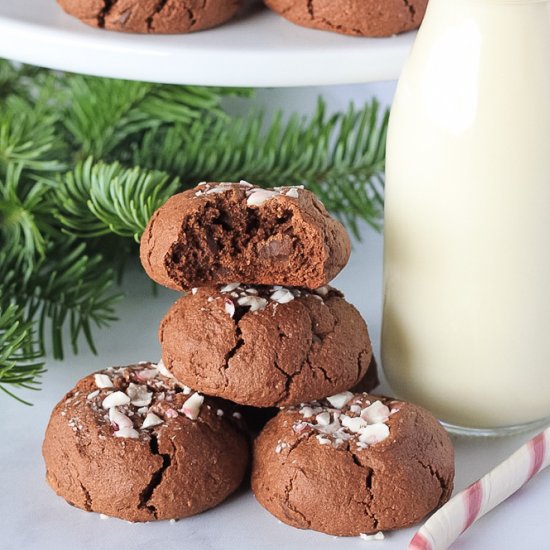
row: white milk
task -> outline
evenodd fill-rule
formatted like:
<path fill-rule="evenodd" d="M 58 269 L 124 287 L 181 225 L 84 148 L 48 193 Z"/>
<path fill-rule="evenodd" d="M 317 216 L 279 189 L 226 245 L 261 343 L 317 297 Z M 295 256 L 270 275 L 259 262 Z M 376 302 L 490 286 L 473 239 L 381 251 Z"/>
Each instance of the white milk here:
<path fill-rule="evenodd" d="M 390 122 L 388 145 L 385 226 L 385 277 L 382 359 L 386 376 L 397 395 L 425 406 L 447 423 L 473 428 L 496 428 L 532 422 L 550 416 L 550 2 L 542 0 L 430 0 L 429 10 L 399 84 Z"/>

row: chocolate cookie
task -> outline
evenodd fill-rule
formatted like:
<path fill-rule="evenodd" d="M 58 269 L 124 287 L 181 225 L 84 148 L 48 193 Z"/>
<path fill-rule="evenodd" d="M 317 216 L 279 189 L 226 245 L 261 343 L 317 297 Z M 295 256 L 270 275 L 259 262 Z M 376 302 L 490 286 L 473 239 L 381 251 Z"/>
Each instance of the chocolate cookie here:
<path fill-rule="evenodd" d="M 47 481 L 57 494 L 76 507 L 117 517 L 134 522 L 186 517 L 204 511 L 220 503 L 240 485 L 248 464 L 248 446 L 245 436 L 236 429 L 225 412 L 218 404 L 178 383 L 159 365 L 147 363 L 126 367 L 109 368 L 80 380 L 53 410 L 43 445 Z"/>
<path fill-rule="evenodd" d="M 298 528 L 311 529 L 338 536 L 350 536 L 405 527 L 414 524 L 449 499 L 453 488 L 454 468 L 454 452 L 450 439 L 438 422 L 429 412 L 415 405 L 382 397 L 344 392 L 321 402 L 283 410 L 268 423 L 255 442 L 252 475 L 252 489 L 259 503 L 280 520 Z"/>
<path fill-rule="evenodd" d="M 141 239 L 141 259 L 144 269 L 153 280 L 169 288 L 180 290 L 205 285 L 239 281 L 244 283 L 306 287 L 312 289 L 325 285 L 336 276 L 349 260 L 350 242 L 344 227 L 330 216 L 314 194 L 299 187 L 263 189 L 241 181 L 240 183 L 206 183 L 172 197 L 154 213 Z"/>
<path fill-rule="evenodd" d="M 329 287 L 323 287 L 313 292 L 293 288 L 239 285 L 235 283 L 221 287 L 206 287 L 198 288 L 180 298 L 171 308 L 160 325 L 159 335 L 164 363 L 177 379 L 207 394 L 225 398 L 241 404 L 262 407 L 285 406 L 323 397 L 350 388 L 365 376 L 372 357 L 371 345 L 366 324 L 355 308 L 344 300 L 341 293 Z"/>
<path fill-rule="evenodd" d="M 64 11 L 91 26 L 124 32 L 165 34 L 184 33 L 205 29 L 219 25 L 232 18 L 238 10 L 241 0 L 96 0 L 57 0 Z"/>
<path fill-rule="evenodd" d="M 371 0 L 264 0 L 267 6 L 290 21 L 301 26 L 330 31 L 349 35 L 379 37 L 389 36 L 418 28 L 424 16 L 428 4 L 428 0 Z"/>

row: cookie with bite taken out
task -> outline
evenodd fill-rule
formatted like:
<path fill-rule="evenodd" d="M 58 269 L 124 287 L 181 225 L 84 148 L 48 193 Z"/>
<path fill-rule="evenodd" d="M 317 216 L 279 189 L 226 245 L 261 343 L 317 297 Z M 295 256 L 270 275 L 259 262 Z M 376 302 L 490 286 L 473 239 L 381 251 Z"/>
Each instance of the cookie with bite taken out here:
<path fill-rule="evenodd" d="M 158 283 L 174 290 L 188 290 L 195 287 L 222 284 L 238 281 L 244 284 L 293 286 L 314 289 L 324 286 L 336 276 L 347 263 L 350 253 L 350 240 L 343 226 L 329 215 L 324 206 L 314 194 L 300 187 L 260 188 L 243 181 L 236 183 L 206 183 L 172 197 L 153 214 L 141 238 L 140 254 L 143 267 L 149 276 Z"/>

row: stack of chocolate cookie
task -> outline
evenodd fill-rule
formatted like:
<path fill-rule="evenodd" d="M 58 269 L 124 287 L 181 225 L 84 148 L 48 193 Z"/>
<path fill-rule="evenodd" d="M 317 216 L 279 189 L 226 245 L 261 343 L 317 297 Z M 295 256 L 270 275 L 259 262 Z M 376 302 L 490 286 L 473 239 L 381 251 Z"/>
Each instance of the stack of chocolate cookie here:
<path fill-rule="evenodd" d="M 249 458 L 241 417 L 264 428 L 253 444 L 252 488 L 259 502 L 281 520 L 292 525 L 339 535 L 354 535 L 401 527 L 418 521 L 450 496 L 454 471 L 452 446 L 444 430 L 427 411 L 407 403 L 367 394 L 378 383 L 367 326 L 358 311 L 328 284 L 347 263 L 351 246 L 346 232 L 312 193 L 300 187 L 260 188 L 243 181 L 236 183 L 205 183 L 169 199 L 152 217 L 141 239 L 141 261 L 153 281 L 184 293 L 168 311 L 159 328 L 163 361 L 108 369 L 85 378 L 55 407 L 43 445 L 48 481 L 58 494 L 79 507 L 135 521 L 184 517 L 211 508 L 226 498 L 242 482 Z M 265 426 L 264 410 L 273 417 Z"/>
<path fill-rule="evenodd" d="M 203 185 L 173 197 L 154 214 L 142 238 L 141 257 L 144 268 L 153 280 L 170 288 L 187 291 L 173 306 L 162 321 L 159 333 L 164 365 L 179 381 L 205 394 L 230 400 L 238 404 L 259 407 L 279 407 L 299 404 L 345 391 L 359 383 L 368 371 L 372 356 L 367 326 L 356 309 L 345 301 L 341 293 L 327 284 L 346 265 L 350 252 L 350 242 L 344 227 L 329 215 L 320 201 L 309 191 L 295 187 L 267 190 L 242 182 Z"/>

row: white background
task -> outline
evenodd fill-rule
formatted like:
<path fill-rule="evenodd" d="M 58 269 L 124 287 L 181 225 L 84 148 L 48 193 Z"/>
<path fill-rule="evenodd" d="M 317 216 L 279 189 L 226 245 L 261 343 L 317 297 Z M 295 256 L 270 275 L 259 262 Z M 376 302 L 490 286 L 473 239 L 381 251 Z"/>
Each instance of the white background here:
<path fill-rule="evenodd" d="M 126 278 L 124 285 L 127 297 L 118 309 L 120 321 L 111 328 L 96 333 L 100 356 L 94 356 L 85 350 L 77 357 L 70 356 L 63 362 L 49 361 L 42 392 L 24 396 L 33 400 L 35 407 L 26 407 L 0 394 L 0 549 L 70 550 L 77 549 L 211 549 L 268 550 L 315 548 L 319 550 L 330 549 L 377 548 L 385 550 L 406 548 L 414 528 L 388 534 L 384 542 L 365 542 L 357 538 L 340 539 L 312 532 L 301 531 L 281 524 L 260 507 L 248 490 L 243 490 L 216 509 L 174 524 L 163 522 L 138 525 L 114 519 L 101 520 L 99 516 L 72 508 L 51 491 L 44 480 L 44 469 L 40 449 L 50 411 L 63 394 L 80 378 L 93 371 L 112 365 L 130 364 L 142 360 L 155 360 L 160 356 L 156 333 L 160 320 L 177 295 L 165 289 L 153 298 L 150 284 L 137 266 Z M 540 474 L 524 489 L 483 519 L 461 538 L 454 548 L 479 550 L 528 548 L 533 550 L 550 549 L 550 470 Z M 382 244 L 381 237 L 365 226 L 362 243 L 356 243 L 350 263 L 335 283 L 358 308 L 368 322 L 376 353 L 379 348 L 381 308 Z M 283 107 L 287 111 L 311 112 L 317 96 L 321 91 L 332 109 L 345 109 L 350 98 L 360 103 L 374 94 L 389 104 L 393 95 L 394 83 L 373 85 L 275 90 L 259 92 L 257 102 L 271 108 Z M 460 490 L 490 469 L 527 439 L 528 434 L 512 438 L 491 440 L 454 439 L 457 456 L 456 486 Z"/>

